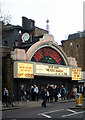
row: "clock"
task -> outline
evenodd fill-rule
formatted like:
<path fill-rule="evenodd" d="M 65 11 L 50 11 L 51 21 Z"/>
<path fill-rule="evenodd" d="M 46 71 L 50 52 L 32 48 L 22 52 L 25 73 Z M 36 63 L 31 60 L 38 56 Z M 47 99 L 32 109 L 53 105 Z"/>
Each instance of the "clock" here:
<path fill-rule="evenodd" d="M 30 36 L 28 33 L 24 33 L 22 36 L 22 42 L 25 42 L 29 40 Z"/>

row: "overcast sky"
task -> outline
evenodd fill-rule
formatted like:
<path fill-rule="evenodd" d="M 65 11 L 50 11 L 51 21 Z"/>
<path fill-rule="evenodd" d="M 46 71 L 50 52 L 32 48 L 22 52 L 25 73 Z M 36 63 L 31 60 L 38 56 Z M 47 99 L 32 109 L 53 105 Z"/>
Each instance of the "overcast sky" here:
<path fill-rule="evenodd" d="M 24 16 L 28 18 L 28 19 L 32 19 L 35 20 L 35 25 L 40 28 L 45 29 L 46 29 L 46 23 L 47 17 L 49 20 L 49 27 L 50 35 L 51 33 L 54 37 L 55 41 L 59 44 L 61 43 L 60 41 L 67 39 L 68 35 L 71 34 L 75 33 L 79 31 L 83 31 L 83 4 L 84 0 L 0 0 L 1 1 L 1 5 L 3 9 L 4 10 L 9 11 L 12 17 L 11 23 L 14 25 L 22 25 L 22 16 Z"/>

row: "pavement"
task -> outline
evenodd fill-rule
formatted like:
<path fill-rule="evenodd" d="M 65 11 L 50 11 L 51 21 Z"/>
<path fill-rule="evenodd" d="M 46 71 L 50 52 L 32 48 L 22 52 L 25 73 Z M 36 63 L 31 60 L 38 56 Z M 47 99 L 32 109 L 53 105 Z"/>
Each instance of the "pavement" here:
<path fill-rule="evenodd" d="M 30 107 L 37 107 L 41 106 L 42 100 L 40 99 L 37 101 L 31 101 L 31 100 L 27 102 L 26 101 L 22 101 L 22 103 L 20 100 L 18 106 L 14 107 L 15 106 L 11 107 L 13 106 L 5 107 L 2 105 L 1 106 L 2 103 L 0 101 L 0 111 L 3 111 L 13 109 L 18 109 L 26 107 L 32 108 Z M 76 102 L 76 100 L 75 99 L 72 99 L 68 100 L 62 100 L 64 101 L 60 100 L 57 102 L 55 103 L 62 104 L 60 103 L 72 102 Z M 78 108 L 76 109 L 81 108 L 85 108 L 84 106 L 82 107 L 75 107 L 74 105 L 73 109 L 74 109 Z M 47 102 L 47 104 L 52 104 L 56 102 L 50 103 Z M 82 99 L 85 101 L 85 98 Z"/>

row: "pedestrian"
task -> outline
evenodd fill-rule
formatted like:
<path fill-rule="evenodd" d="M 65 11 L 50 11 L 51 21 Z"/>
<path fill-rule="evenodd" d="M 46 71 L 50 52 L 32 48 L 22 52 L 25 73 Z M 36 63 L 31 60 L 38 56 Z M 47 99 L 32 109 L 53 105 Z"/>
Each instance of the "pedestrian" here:
<path fill-rule="evenodd" d="M 73 87 L 74 96 L 76 97 L 77 92 L 78 90 L 77 91 L 77 86 L 75 84 Z"/>
<path fill-rule="evenodd" d="M 48 86 L 46 87 L 47 89 L 47 100 L 49 103 L 49 95 Z"/>
<path fill-rule="evenodd" d="M 37 86 L 36 85 L 35 83 L 34 88 L 34 100 L 37 100 L 38 101 L 39 90 Z"/>
<path fill-rule="evenodd" d="M 4 87 L 4 104 L 5 106 L 5 103 L 8 108 L 8 104 L 9 92 L 6 87 L 5 89 Z"/>
<path fill-rule="evenodd" d="M 71 99 L 75 99 L 75 95 L 73 89 L 70 91 L 70 97 Z"/>
<path fill-rule="evenodd" d="M 26 98 L 26 92 L 24 86 L 22 84 L 21 91 L 21 101 L 25 101 L 28 102 L 28 100 Z"/>
<path fill-rule="evenodd" d="M 65 100 L 66 89 L 65 89 L 63 85 L 62 84 L 60 91 L 62 101 L 63 100 Z"/>
<path fill-rule="evenodd" d="M 30 89 L 30 93 L 32 101 L 34 101 L 35 100 L 34 89 L 33 85 L 31 85 Z"/>
<path fill-rule="evenodd" d="M 43 106 L 41 107 L 46 107 L 47 94 L 47 89 L 44 89 L 44 87 L 42 87 L 41 92 L 41 96 L 42 100 L 43 100 L 41 105 Z"/>
<path fill-rule="evenodd" d="M 59 101 L 58 100 L 58 89 L 57 85 L 54 85 L 54 94 L 55 102 Z"/>
<path fill-rule="evenodd" d="M 47 89 L 49 93 L 50 102 L 52 103 L 53 101 L 53 89 L 51 85 L 48 85 L 48 89 Z"/>
<path fill-rule="evenodd" d="M 27 100 L 31 99 L 30 98 L 30 91 L 29 87 L 26 91 Z"/>
<path fill-rule="evenodd" d="M 84 87 L 81 83 L 80 88 L 80 92 L 83 96 L 84 94 Z"/>

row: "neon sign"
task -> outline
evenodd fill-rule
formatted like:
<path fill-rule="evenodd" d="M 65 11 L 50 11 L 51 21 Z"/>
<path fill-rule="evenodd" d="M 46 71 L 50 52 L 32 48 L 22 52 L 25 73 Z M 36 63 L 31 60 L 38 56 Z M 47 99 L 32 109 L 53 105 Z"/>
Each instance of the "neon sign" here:
<path fill-rule="evenodd" d="M 31 61 L 36 62 L 40 62 L 47 63 L 52 64 L 50 63 L 54 64 L 58 64 L 65 65 L 65 63 L 63 59 L 59 53 L 55 50 L 49 47 L 44 47 L 40 49 L 34 54 L 34 55 L 31 60 Z"/>

